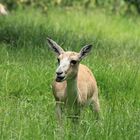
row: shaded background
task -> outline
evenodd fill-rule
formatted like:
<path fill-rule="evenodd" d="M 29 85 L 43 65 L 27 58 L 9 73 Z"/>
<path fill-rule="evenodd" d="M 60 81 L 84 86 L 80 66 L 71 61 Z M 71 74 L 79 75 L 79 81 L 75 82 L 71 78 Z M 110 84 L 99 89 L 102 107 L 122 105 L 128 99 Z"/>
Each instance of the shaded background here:
<path fill-rule="evenodd" d="M 84 7 L 85 9 L 89 8 L 93 10 L 93 9 L 98 8 L 104 9 L 105 10 L 110 11 L 114 13 L 119 14 L 131 13 L 136 14 L 136 13 L 140 14 L 140 0 L 1 0 L 1 3 L 5 4 L 8 8 L 9 9 L 14 9 L 20 7 L 24 7 L 29 6 L 38 7 L 45 11 L 49 8 L 48 7 L 54 6 L 65 7 Z"/>

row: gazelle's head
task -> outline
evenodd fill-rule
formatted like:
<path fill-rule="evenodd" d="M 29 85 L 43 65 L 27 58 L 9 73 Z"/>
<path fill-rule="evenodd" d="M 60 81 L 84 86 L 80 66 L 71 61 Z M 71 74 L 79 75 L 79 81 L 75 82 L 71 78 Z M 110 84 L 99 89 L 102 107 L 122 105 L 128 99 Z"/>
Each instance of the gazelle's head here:
<path fill-rule="evenodd" d="M 91 51 L 92 45 L 87 45 L 83 47 L 79 53 L 68 51 L 64 51 L 56 42 L 49 38 L 47 38 L 49 46 L 50 46 L 52 50 L 56 53 L 58 62 L 58 66 L 56 70 L 56 80 L 57 82 L 61 82 L 68 79 L 75 78 L 73 77 L 77 76 L 79 64 L 82 59 Z"/>

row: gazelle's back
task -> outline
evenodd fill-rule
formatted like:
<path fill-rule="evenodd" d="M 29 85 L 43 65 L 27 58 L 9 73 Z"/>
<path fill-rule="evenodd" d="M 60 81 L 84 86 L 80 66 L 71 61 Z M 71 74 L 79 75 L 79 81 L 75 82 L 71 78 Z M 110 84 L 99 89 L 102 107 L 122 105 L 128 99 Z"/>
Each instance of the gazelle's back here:
<path fill-rule="evenodd" d="M 93 97 L 94 95 L 97 96 L 98 96 L 97 86 L 96 81 L 91 71 L 87 66 L 80 64 L 79 67 L 77 81 L 78 93 L 79 97 L 78 95 L 78 101 L 82 104 L 86 103 L 87 99 L 89 99 Z M 63 101 L 64 101 L 67 93 L 65 92 L 66 90 L 67 85 L 66 81 L 62 82 L 58 82 L 54 81 L 53 86 L 53 92 L 56 99 L 56 100 Z"/>

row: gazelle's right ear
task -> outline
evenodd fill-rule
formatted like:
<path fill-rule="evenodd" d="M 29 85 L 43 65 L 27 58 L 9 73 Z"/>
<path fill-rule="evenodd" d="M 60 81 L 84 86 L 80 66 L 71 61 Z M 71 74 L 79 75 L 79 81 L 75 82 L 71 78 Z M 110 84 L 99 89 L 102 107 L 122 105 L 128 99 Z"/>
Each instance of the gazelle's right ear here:
<path fill-rule="evenodd" d="M 50 47 L 58 56 L 64 52 L 64 51 L 56 42 L 49 38 L 47 38 L 48 44 Z"/>
<path fill-rule="evenodd" d="M 92 48 L 92 45 L 90 44 L 85 46 L 81 49 L 81 50 L 79 54 L 79 59 L 81 60 L 86 56 L 88 55 Z"/>

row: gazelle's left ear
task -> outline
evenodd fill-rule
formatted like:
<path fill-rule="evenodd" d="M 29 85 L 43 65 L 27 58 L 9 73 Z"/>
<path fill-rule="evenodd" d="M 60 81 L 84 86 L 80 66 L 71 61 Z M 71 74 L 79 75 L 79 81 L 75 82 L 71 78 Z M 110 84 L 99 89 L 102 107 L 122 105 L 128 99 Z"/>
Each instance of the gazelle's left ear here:
<path fill-rule="evenodd" d="M 57 54 L 55 55 L 59 55 L 58 56 L 64 52 L 64 51 L 56 42 L 49 38 L 47 38 L 48 44 L 52 50 Z"/>
<path fill-rule="evenodd" d="M 79 53 L 79 58 L 80 60 L 84 58 L 86 55 L 87 57 L 87 54 L 91 51 L 92 47 L 92 45 L 90 44 L 85 46 L 84 46 Z"/>

